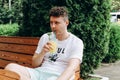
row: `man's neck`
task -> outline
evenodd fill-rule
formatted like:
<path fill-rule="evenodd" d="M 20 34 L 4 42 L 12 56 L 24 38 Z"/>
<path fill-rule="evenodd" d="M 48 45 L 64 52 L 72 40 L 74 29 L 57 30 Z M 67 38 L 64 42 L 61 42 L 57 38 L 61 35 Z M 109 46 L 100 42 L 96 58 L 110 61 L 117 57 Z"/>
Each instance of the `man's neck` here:
<path fill-rule="evenodd" d="M 70 36 L 69 32 L 65 32 L 67 33 L 60 34 L 57 38 L 58 40 L 63 41 L 61 40 L 65 40 Z"/>

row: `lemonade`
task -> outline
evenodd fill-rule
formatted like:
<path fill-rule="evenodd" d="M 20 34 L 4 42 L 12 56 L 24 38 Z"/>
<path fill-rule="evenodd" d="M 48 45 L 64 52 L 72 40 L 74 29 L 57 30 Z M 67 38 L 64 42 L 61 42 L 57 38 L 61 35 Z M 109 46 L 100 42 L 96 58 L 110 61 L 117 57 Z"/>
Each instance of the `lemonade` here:
<path fill-rule="evenodd" d="M 57 41 L 55 33 L 48 33 L 50 44 L 51 42 L 52 48 L 52 50 L 51 48 L 49 52 L 52 53 L 50 54 L 56 53 L 57 49 Z"/>
<path fill-rule="evenodd" d="M 52 54 L 56 52 L 57 50 L 57 43 L 54 41 L 50 41 L 50 42 L 52 45 L 52 49 L 50 49 L 50 53 L 52 53 Z"/>

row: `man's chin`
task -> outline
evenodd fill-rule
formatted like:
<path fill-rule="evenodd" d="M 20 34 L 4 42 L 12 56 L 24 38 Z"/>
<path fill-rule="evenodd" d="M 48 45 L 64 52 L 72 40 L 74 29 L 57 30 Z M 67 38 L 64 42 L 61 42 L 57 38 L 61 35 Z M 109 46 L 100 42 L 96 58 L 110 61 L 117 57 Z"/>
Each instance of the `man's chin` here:
<path fill-rule="evenodd" d="M 62 33 L 57 32 L 54 34 L 58 35 L 62 35 Z"/>

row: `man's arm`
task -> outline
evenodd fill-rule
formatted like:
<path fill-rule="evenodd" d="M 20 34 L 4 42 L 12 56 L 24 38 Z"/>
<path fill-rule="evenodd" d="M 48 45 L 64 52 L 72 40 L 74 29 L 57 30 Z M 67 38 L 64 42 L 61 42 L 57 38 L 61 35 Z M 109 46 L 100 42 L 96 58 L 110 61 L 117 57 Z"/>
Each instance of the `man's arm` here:
<path fill-rule="evenodd" d="M 45 54 L 51 50 L 52 49 L 53 49 L 51 42 L 47 42 L 44 46 L 39 54 L 35 53 L 33 56 L 32 61 L 32 65 L 33 67 L 37 67 L 41 65 L 43 61 Z"/>
<path fill-rule="evenodd" d="M 74 74 L 77 68 L 80 64 L 80 60 L 78 59 L 77 59 L 74 58 L 70 60 L 68 66 L 65 70 L 61 75 L 62 76 L 58 77 L 58 79 L 56 80 L 69 80 Z"/>
<path fill-rule="evenodd" d="M 33 67 L 37 67 L 41 65 L 45 54 L 46 53 L 42 52 L 39 54 L 35 53 L 32 59 L 32 65 Z"/>

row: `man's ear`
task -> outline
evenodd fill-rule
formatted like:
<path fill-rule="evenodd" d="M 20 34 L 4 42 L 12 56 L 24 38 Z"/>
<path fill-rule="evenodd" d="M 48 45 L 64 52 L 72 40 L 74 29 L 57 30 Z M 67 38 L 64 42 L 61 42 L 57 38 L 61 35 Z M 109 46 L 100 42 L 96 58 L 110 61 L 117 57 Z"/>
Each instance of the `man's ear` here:
<path fill-rule="evenodd" d="M 69 20 L 66 20 L 66 24 L 68 27 L 69 23 Z"/>

